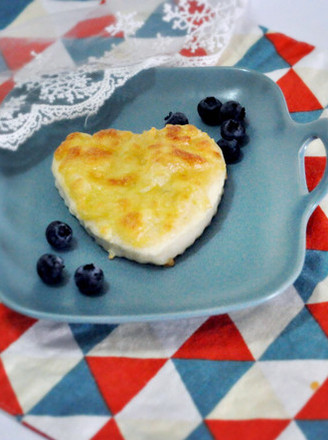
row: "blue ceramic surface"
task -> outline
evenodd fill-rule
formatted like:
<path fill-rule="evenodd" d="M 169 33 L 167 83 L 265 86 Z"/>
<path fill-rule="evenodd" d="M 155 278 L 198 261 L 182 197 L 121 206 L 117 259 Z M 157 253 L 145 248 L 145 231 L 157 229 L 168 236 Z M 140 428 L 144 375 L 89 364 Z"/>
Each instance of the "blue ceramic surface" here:
<path fill-rule="evenodd" d="M 276 84 L 262 74 L 228 67 L 161 69 L 144 71 L 117 91 L 98 113 L 85 120 L 66 121 L 43 128 L 16 152 L 0 152 L 0 282 L 1 300 L 11 308 L 31 316 L 73 322 L 87 322 L 102 323 L 181 317 L 221 313 L 257 304 L 274 296 L 293 283 L 301 271 L 305 255 L 306 220 L 328 190 L 328 172 L 311 194 L 307 190 L 304 171 L 304 154 L 308 141 L 316 137 L 322 138 L 327 151 L 328 139 L 328 121 L 324 119 L 306 124 L 294 123 L 288 113 L 282 93 Z M 249 142 L 243 149 L 243 158 L 239 163 L 229 166 L 225 192 L 217 214 L 202 236 L 181 256 L 176 259 L 176 265 L 171 268 L 142 265 L 120 258 L 109 261 L 106 252 L 100 248 L 69 213 L 55 188 L 50 168 L 53 152 L 68 133 L 78 130 L 92 132 L 109 127 L 141 132 L 152 127 L 162 128 L 165 116 L 171 111 L 181 111 L 187 114 L 190 122 L 206 132 L 217 141 L 219 137 L 219 127 L 209 127 L 202 123 L 196 111 L 198 102 L 205 97 L 213 95 L 225 100 L 236 99 L 247 108 Z M 39 279 L 35 267 L 40 254 L 53 251 L 45 240 L 44 232 L 48 223 L 57 219 L 65 221 L 73 228 L 75 239 L 72 250 L 57 252 L 64 258 L 67 276 L 60 287 L 48 287 Z M 90 298 L 79 293 L 74 283 L 73 274 L 78 265 L 93 262 L 103 268 L 107 284 L 105 293 L 100 297 Z"/>

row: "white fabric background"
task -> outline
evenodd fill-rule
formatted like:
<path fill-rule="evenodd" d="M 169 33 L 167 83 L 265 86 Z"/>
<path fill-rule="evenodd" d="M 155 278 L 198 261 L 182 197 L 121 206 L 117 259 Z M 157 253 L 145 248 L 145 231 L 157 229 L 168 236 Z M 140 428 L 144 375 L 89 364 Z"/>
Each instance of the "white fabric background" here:
<path fill-rule="evenodd" d="M 276 31 L 280 31 L 296 39 L 307 42 L 328 51 L 328 29 L 327 25 L 328 9 L 328 0 L 249 0 L 248 13 L 249 17 L 254 21 Z M 0 440 L 40 440 L 43 438 L 22 426 L 17 423 L 12 417 L 0 411 Z"/>

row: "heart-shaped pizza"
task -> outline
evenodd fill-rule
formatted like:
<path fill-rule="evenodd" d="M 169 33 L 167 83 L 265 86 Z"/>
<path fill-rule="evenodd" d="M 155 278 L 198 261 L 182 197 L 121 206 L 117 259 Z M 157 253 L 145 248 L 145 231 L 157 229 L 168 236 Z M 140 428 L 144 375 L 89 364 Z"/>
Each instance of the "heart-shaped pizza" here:
<path fill-rule="evenodd" d="M 52 167 L 56 185 L 70 211 L 96 240 L 101 245 L 108 251 L 110 257 L 121 256 L 143 263 L 151 263 L 159 265 L 172 265 L 176 256 L 182 253 L 200 236 L 215 214 L 222 195 L 226 176 L 226 166 L 222 152 L 214 140 L 193 125 L 167 125 L 162 129 L 153 128 L 140 134 L 113 129 L 102 130 L 92 135 L 81 133 L 71 133 L 55 152 Z"/>

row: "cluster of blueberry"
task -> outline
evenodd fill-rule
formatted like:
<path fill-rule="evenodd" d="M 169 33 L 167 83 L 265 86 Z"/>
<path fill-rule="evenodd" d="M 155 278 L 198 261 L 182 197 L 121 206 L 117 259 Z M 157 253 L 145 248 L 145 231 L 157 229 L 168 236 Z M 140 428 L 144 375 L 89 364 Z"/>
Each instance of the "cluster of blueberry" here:
<path fill-rule="evenodd" d="M 240 147 L 244 145 L 246 140 L 246 135 L 245 120 L 246 112 L 239 102 L 231 100 L 223 103 L 217 98 L 211 96 L 205 98 L 198 103 L 197 110 L 199 115 L 204 123 L 212 126 L 221 125 L 221 137 L 217 142 L 223 153 L 225 160 L 228 164 L 235 163 L 240 159 L 241 153 Z M 190 123 L 187 117 L 183 112 L 170 113 L 164 119 L 166 124 L 182 125 Z"/>
<path fill-rule="evenodd" d="M 74 276 L 74 281 L 80 292 L 89 295 L 93 295 L 98 294 L 102 291 L 104 282 L 104 275 L 102 269 L 92 263 L 79 266 L 76 270 Z M 49 285 L 55 285 L 60 283 L 63 279 L 64 265 L 64 259 L 54 254 L 46 253 L 39 258 L 37 262 L 37 272 L 43 282 Z M 71 227 L 66 223 L 59 221 L 53 221 L 47 226 L 45 235 L 48 242 L 54 249 L 61 250 L 67 249 L 71 246 L 73 235 Z"/>

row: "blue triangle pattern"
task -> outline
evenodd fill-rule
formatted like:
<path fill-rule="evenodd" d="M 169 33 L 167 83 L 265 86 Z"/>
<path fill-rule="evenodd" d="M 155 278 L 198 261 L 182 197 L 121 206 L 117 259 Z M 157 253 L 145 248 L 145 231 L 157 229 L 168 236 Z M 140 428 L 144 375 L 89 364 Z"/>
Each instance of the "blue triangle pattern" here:
<path fill-rule="evenodd" d="M 253 364 L 253 362 L 243 361 L 223 361 L 172 359 L 176 368 L 202 416 L 206 416 L 225 395 L 236 382 Z"/>
<path fill-rule="evenodd" d="M 303 359 L 328 359 L 328 340 L 320 327 L 309 311 L 304 307 L 301 311 L 289 324 L 272 344 L 268 348 L 262 356 L 260 360 L 280 360 Z M 309 337 L 305 339 L 305 335 L 309 335 Z"/>
<path fill-rule="evenodd" d="M 2 29 L 9 25 L 12 21 L 14 21 L 19 14 L 31 3 L 34 1 L 32 0 L 14 0 L 16 1 L 8 0 L 1 0 L 1 4 L 0 25 L 0 29 Z"/>
<path fill-rule="evenodd" d="M 306 254 L 305 262 L 302 271 L 300 275 L 294 284 L 295 287 L 305 303 L 307 302 L 317 284 L 328 276 L 328 252 L 308 250 Z"/>
<path fill-rule="evenodd" d="M 87 354 L 93 347 L 99 343 L 113 331 L 118 325 L 100 324 L 70 324 L 70 328 L 73 334 L 76 341 L 79 345 L 84 354 Z"/>
<path fill-rule="evenodd" d="M 137 30 L 135 36 L 138 38 L 155 38 L 159 32 L 162 36 L 176 37 L 183 36 L 187 33 L 183 30 L 173 28 L 173 22 L 171 21 L 168 22 L 163 20 L 164 7 L 164 3 L 172 5 L 174 7 L 176 7 L 176 2 L 172 1 L 167 1 L 160 4 L 149 17 L 141 28 Z"/>
<path fill-rule="evenodd" d="M 236 67 L 245 68 L 256 70 L 262 73 L 270 72 L 276 70 L 286 68 L 290 68 L 290 65 L 277 53 L 275 48 L 273 44 L 264 36 L 263 36 L 249 49 L 241 60 L 235 65 Z"/>
<path fill-rule="evenodd" d="M 311 122 L 319 118 L 321 115 L 323 111 L 324 110 L 314 110 L 316 111 L 297 112 L 291 113 L 291 115 L 292 119 L 296 122 L 303 123 Z"/>
<path fill-rule="evenodd" d="M 213 437 L 204 423 L 202 423 L 185 439 L 188 440 L 213 440 Z"/>
<path fill-rule="evenodd" d="M 99 57 L 103 56 L 106 51 L 110 51 L 114 44 L 120 44 L 123 40 L 122 38 L 108 37 L 100 37 L 76 38 L 67 38 L 63 37 L 62 40 L 63 44 L 71 57 L 75 63 L 79 64 L 87 61 L 89 57 Z"/>
<path fill-rule="evenodd" d="M 328 436 L 328 420 L 297 420 L 296 422 L 299 427 L 305 435 L 306 439 L 309 440 L 327 440 Z"/>
<path fill-rule="evenodd" d="M 41 401 L 29 411 L 29 414 L 36 415 L 61 416 L 84 415 L 97 415 L 110 416 L 111 414 L 106 404 L 103 399 L 85 360 L 84 359 L 76 365 Z"/>

